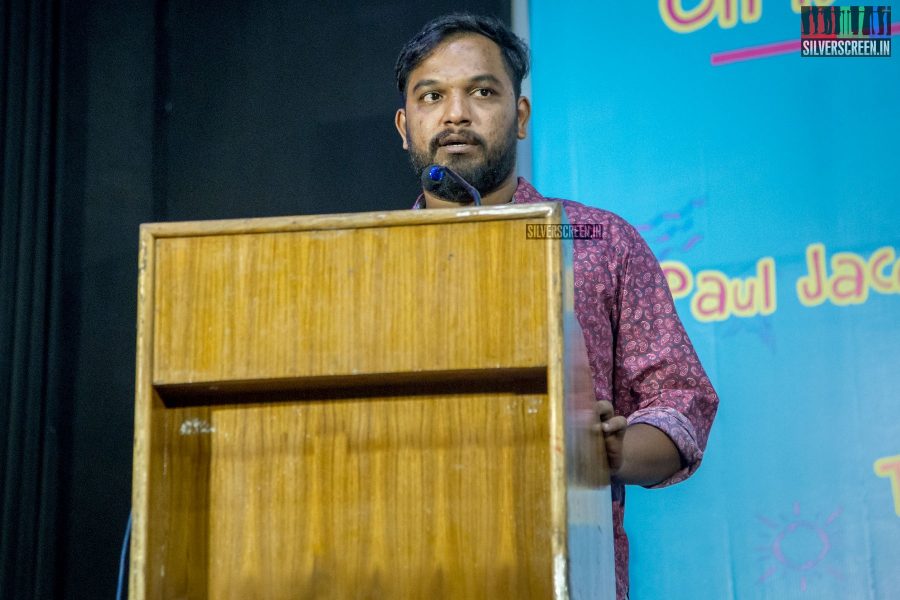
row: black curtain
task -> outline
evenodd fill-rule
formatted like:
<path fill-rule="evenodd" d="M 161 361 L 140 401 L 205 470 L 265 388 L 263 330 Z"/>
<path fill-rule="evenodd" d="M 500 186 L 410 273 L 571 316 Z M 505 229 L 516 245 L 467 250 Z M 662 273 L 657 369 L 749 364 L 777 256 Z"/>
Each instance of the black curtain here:
<path fill-rule="evenodd" d="M 61 118 L 58 100 L 61 81 L 61 6 L 55 0 L 3 0 L 0 4 L 0 250 L 0 599 L 54 598 L 58 552 L 56 544 L 60 472 L 59 415 L 61 245 Z"/>

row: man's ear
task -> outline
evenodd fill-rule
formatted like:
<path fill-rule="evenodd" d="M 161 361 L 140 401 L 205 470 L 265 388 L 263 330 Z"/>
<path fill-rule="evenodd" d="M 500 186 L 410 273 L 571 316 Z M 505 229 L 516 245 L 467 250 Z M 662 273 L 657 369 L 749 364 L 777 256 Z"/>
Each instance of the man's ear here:
<path fill-rule="evenodd" d="M 407 137 L 406 119 L 405 108 L 401 108 L 397 110 L 395 117 L 395 126 L 403 142 L 402 146 L 404 150 L 408 150 L 409 148 Z"/>
<path fill-rule="evenodd" d="M 525 139 L 527 132 L 526 127 L 530 117 L 531 108 L 529 99 L 524 96 L 520 96 L 517 101 L 517 135 L 518 139 Z"/>

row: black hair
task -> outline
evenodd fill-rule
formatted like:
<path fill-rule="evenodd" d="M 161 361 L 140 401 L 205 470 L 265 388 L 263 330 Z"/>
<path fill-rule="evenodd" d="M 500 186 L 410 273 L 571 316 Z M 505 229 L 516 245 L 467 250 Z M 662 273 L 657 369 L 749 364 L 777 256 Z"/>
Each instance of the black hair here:
<path fill-rule="evenodd" d="M 395 71 L 397 86 L 401 96 L 405 96 L 407 82 L 410 72 L 431 54 L 436 47 L 449 37 L 460 34 L 471 33 L 483 35 L 497 44 L 501 51 L 507 71 L 513 83 L 516 99 L 521 95 L 521 83 L 529 69 L 529 51 L 527 45 L 497 18 L 463 13 L 455 13 L 436 18 L 428 23 L 402 48 L 395 65 Z"/>

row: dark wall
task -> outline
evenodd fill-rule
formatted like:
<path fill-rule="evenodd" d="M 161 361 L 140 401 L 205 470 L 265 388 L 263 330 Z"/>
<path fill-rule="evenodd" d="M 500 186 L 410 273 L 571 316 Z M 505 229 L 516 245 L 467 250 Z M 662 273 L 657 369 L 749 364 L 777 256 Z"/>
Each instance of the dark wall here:
<path fill-rule="evenodd" d="M 61 482 L 64 529 L 59 533 L 65 598 L 110 598 L 114 595 L 120 547 L 130 505 L 138 224 L 146 221 L 224 218 L 408 208 L 418 191 L 392 123 L 399 100 L 393 81 L 393 63 L 402 43 L 434 15 L 465 9 L 509 19 L 509 1 L 403 3 L 370 1 L 313 4 L 293 1 L 203 1 L 95 0 L 89 3 L 66 2 L 64 103 L 66 107 L 66 260 L 64 321 L 67 327 L 66 432 L 65 481 Z"/>

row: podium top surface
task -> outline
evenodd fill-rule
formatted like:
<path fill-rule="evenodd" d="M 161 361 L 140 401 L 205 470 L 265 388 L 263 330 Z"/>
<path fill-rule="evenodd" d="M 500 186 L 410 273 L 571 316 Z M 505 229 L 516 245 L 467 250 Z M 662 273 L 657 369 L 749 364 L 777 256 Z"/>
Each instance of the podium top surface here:
<path fill-rule="evenodd" d="M 379 211 L 369 212 L 215 220 L 148 223 L 141 224 L 142 235 L 149 235 L 155 238 L 168 237 L 253 233 L 270 233 L 294 231 L 340 229 L 436 224 L 470 221 L 514 219 L 547 219 L 554 222 L 564 214 L 562 206 L 554 201 L 540 203 L 493 205 L 489 206 L 412 210 Z"/>

